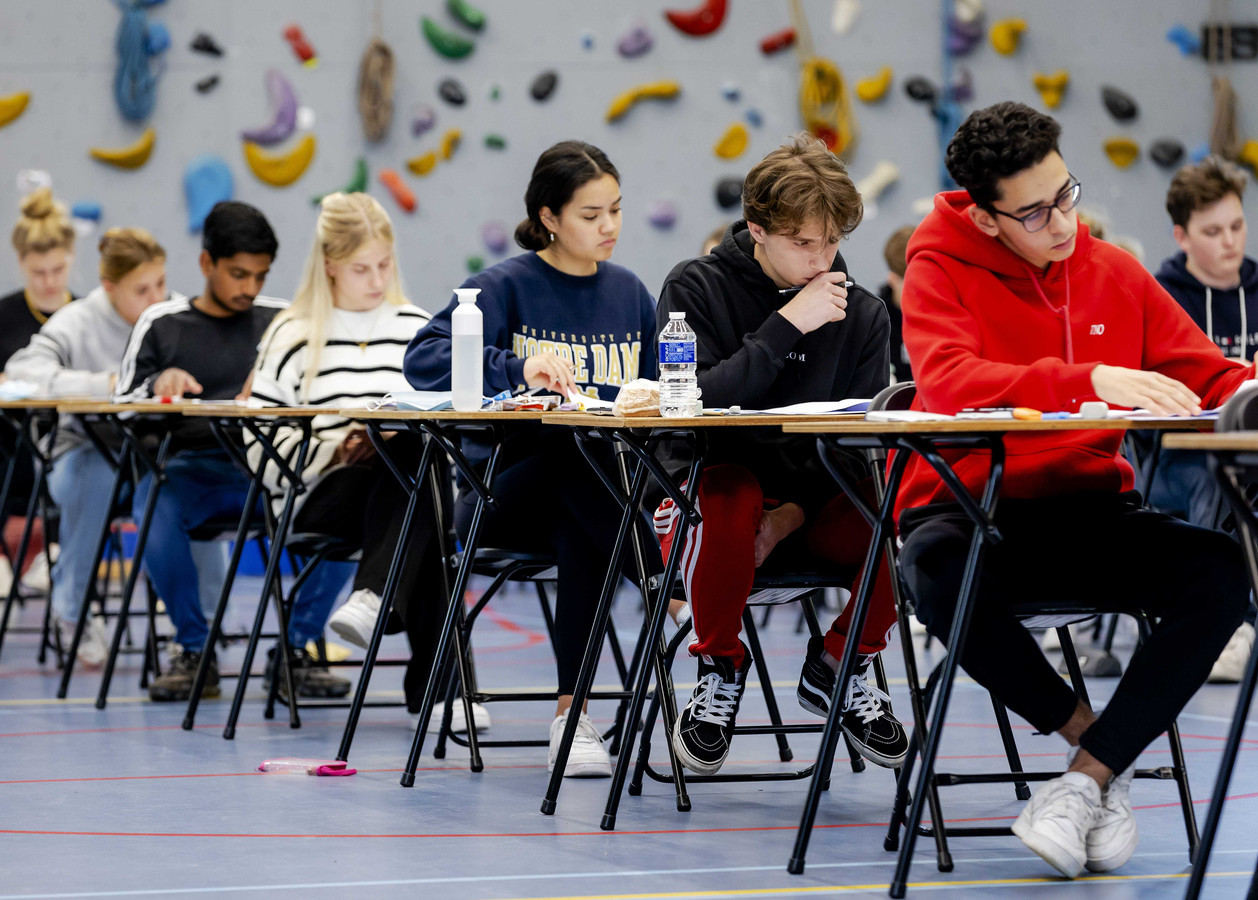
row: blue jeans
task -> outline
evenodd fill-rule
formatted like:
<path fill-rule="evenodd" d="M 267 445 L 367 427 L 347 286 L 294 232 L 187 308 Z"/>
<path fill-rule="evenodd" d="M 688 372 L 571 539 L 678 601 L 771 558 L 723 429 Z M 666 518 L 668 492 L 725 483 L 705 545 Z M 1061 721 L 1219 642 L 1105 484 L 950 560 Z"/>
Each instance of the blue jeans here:
<path fill-rule="evenodd" d="M 1208 469 L 1203 455 L 1192 451 L 1163 450 L 1160 454 L 1147 501 L 1154 508 L 1179 516 L 1192 524 L 1215 529 L 1221 498 L 1220 489 L 1216 478 Z"/>
<path fill-rule="evenodd" d="M 61 514 L 59 537 L 61 552 L 53 568 L 52 602 L 54 613 L 64 621 L 76 621 L 90 581 L 94 574 L 94 555 L 108 513 L 108 502 L 115 471 L 92 444 L 86 442 L 57 457 L 48 475 L 48 489 Z M 213 612 L 224 576 L 226 563 L 226 545 L 218 542 L 192 542 L 191 549 L 197 573 L 201 606 L 209 613 Z"/>
<path fill-rule="evenodd" d="M 225 559 L 220 548 L 214 548 L 214 573 L 197 570 L 189 532 L 210 520 L 236 520 L 241 515 L 249 486 L 248 480 L 222 450 L 197 450 L 178 453 L 168 461 L 166 468 L 167 481 L 158 493 L 143 564 L 176 629 L 175 640 L 187 650 L 200 651 L 208 635 L 208 627 L 201 600 L 201 591 L 197 579 L 187 577 L 189 573 L 197 573 L 199 579 L 212 584 L 215 599 L 226 575 L 225 568 L 216 564 Z M 137 485 L 133 504 L 134 516 L 140 517 L 153 486 L 151 474 L 145 474 Z"/>
<path fill-rule="evenodd" d="M 354 575 L 358 564 L 354 562 L 324 562 L 317 566 L 303 585 L 294 600 L 288 627 L 288 636 L 290 647 L 297 649 L 304 647 L 308 641 L 316 640 L 322 636 L 325 624 L 337 600 L 347 583 Z"/>

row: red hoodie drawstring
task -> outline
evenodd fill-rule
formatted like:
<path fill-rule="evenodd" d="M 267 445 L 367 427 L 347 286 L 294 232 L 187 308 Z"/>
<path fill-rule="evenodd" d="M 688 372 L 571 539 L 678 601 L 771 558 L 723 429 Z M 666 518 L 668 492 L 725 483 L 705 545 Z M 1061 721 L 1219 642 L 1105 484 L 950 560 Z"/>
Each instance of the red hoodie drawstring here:
<path fill-rule="evenodd" d="M 1048 308 L 1063 319 L 1065 330 L 1065 361 L 1069 364 L 1074 364 L 1072 328 L 1070 318 L 1070 285 L 1068 264 L 1070 260 L 1063 260 L 1062 264 L 1065 282 L 1065 301 L 1060 308 L 1054 307 L 1047 297 L 1034 270 L 1028 265 L 1027 269 L 1038 295 Z"/>

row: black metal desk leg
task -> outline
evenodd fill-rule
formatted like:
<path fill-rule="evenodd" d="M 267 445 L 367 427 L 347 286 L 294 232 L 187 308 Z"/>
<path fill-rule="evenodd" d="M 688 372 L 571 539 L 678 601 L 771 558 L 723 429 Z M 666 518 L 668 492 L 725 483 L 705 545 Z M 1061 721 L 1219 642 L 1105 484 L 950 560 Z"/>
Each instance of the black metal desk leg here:
<path fill-rule="evenodd" d="M 3 485 L 0 489 L 0 517 L 4 516 L 7 510 L 13 481 L 22 451 L 29 440 L 28 435 L 32 414 L 31 410 L 24 410 L 19 423 L 13 423 L 18 432 L 14 449 L 6 464 Z M 22 556 L 18 555 L 12 562 L 13 578 L 6 598 L 3 612 L 0 616 L 0 650 L 2 650 L 4 638 L 7 631 L 12 607 L 17 598 L 20 585 L 20 568 Z"/>

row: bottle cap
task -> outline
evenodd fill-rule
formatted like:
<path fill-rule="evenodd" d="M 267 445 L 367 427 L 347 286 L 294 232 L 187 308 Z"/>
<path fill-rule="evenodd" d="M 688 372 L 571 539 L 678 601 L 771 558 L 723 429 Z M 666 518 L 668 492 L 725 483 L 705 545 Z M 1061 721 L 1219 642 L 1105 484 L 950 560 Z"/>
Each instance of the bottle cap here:
<path fill-rule="evenodd" d="M 685 318 L 685 312 L 670 312 L 669 315 L 670 320 L 679 320 Z"/>

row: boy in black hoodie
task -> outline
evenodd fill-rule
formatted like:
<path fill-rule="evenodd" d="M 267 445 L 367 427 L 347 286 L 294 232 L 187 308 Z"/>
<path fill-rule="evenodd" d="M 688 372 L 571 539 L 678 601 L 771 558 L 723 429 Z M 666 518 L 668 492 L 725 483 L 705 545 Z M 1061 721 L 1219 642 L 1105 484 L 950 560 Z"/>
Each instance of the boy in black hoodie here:
<path fill-rule="evenodd" d="M 746 177 L 743 195 L 744 219 L 731 225 L 712 254 L 678 264 L 663 283 L 658 309 L 660 329 L 679 310 L 695 332 L 698 379 L 704 404 L 713 407 L 771 408 L 803 402 L 873 397 L 889 380 L 888 313 L 877 297 L 850 282 L 837 243 L 859 224 L 863 211 L 860 197 L 840 161 L 815 139 L 802 134 L 765 157 Z M 671 735 L 674 749 L 687 768 L 704 775 L 718 771 L 725 759 L 751 657 L 739 637 L 741 617 L 758 566 L 793 567 L 821 561 L 853 566 L 863 560 L 871 534 L 868 525 L 820 466 L 813 438 L 782 435 L 779 429 L 734 429 L 710 436 L 707 463 L 696 497 L 704 522 L 688 536 L 682 571 L 695 629 L 690 651 L 699 658 L 699 683 Z M 903 727 L 890 713 L 889 698 L 867 682 L 868 662 L 883 647 L 896 615 L 886 572 L 877 581 L 861 643 L 861 665 L 846 690 L 842 725 L 867 759 L 890 768 L 901 764 L 908 746 Z M 811 639 L 797 694 L 803 707 L 825 717 L 846 635 L 848 617 L 839 617 L 824 639 Z M 666 555 L 677 519 L 668 500 L 655 515 Z M 849 462 L 858 479 L 868 470 L 854 457 Z"/>
<path fill-rule="evenodd" d="M 1215 155 L 1178 170 L 1169 188 L 1165 205 L 1173 223 L 1173 237 L 1181 252 L 1165 260 L 1155 277 L 1227 357 L 1252 361 L 1258 348 L 1258 262 L 1245 255 L 1247 228 L 1242 202 L 1247 179 L 1242 169 Z M 1162 452 L 1154 482 L 1149 491 L 1149 504 L 1206 527 L 1215 527 L 1221 502 L 1217 482 L 1198 453 L 1167 451 Z M 1244 673 L 1255 639 L 1252 609 L 1213 666 L 1208 680 L 1212 683 L 1237 683 Z"/>

